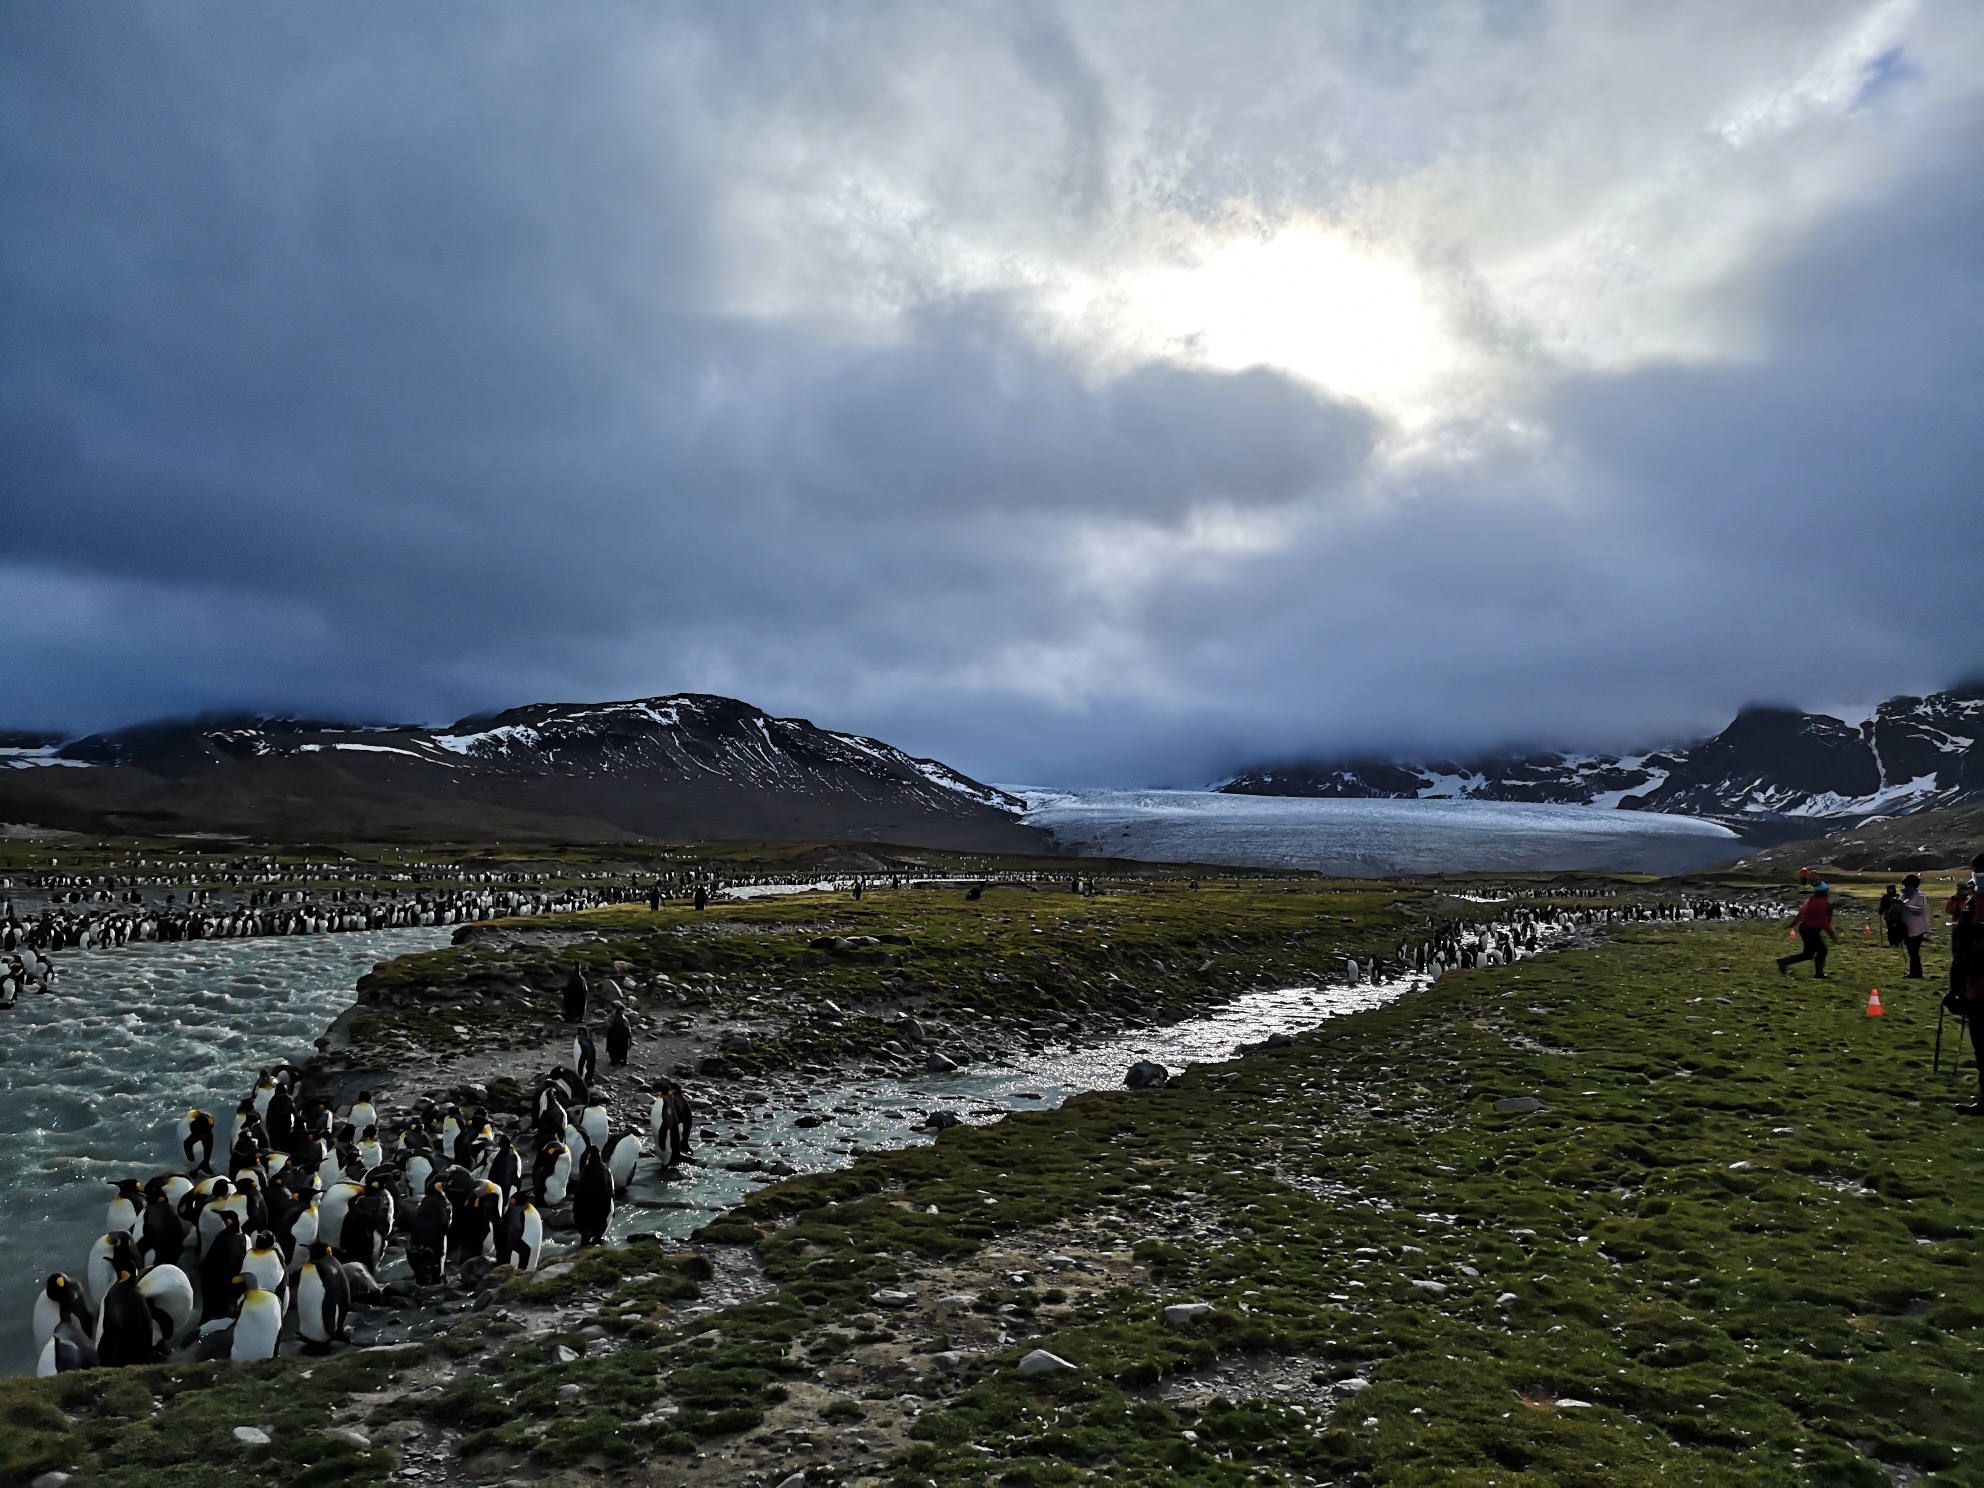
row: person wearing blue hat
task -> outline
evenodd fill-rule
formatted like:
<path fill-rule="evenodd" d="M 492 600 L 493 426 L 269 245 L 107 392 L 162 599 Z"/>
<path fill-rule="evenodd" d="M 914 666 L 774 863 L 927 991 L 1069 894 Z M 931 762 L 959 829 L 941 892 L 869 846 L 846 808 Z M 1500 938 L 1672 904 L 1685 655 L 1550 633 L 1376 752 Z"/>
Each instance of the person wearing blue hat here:
<path fill-rule="evenodd" d="M 1829 885 L 1821 880 L 1806 898 L 1789 924 L 1800 934 L 1802 947 L 1799 953 L 1777 959 L 1779 974 L 1787 974 L 1790 965 L 1809 960 L 1814 964 L 1813 979 L 1826 979 L 1825 966 L 1828 953 L 1824 938 L 1829 936 L 1837 943 L 1829 895 Z"/>

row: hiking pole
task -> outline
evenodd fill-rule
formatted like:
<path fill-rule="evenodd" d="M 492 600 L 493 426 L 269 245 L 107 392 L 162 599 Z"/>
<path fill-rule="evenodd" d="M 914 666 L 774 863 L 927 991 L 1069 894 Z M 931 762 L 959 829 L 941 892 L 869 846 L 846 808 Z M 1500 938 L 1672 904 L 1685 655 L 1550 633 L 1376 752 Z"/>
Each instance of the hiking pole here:
<path fill-rule="evenodd" d="M 1934 1058 L 1932 1064 L 1932 1073 L 1939 1074 L 1940 1054 L 1944 1020 L 1947 1014 L 1947 1008 L 1939 1004 L 1939 1012 L 1938 1025 L 1936 1033 Z"/>

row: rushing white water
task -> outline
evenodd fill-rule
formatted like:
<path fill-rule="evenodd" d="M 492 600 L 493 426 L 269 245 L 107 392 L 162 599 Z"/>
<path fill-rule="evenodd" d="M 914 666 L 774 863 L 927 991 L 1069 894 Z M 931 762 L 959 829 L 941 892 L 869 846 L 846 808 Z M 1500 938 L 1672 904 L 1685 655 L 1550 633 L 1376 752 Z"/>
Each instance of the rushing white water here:
<path fill-rule="evenodd" d="M 35 1289 L 50 1269 L 80 1270 L 89 1245 L 102 1231 L 112 1179 L 183 1168 L 172 1127 L 193 1104 L 225 1117 L 253 1084 L 257 1068 L 288 1058 L 301 1062 L 332 1019 L 351 1002 L 355 981 L 381 960 L 450 943 L 451 927 L 332 935 L 141 944 L 111 950 L 58 952 L 57 992 L 27 995 L 0 1016 L 0 1373 L 32 1369 L 30 1311 Z"/>
<path fill-rule="evenodd" d="M 1026 823 L 1050 830 L 1062 851 L 1080 855 L 1306 870 L 1348 876 L 1382 876 L 1409 873 L 1590 870 L 1674 873 L 1733 857 L 1743 851 L 1741 838 L 1719 824 L 1692 817 L 1567 805 L 1466 801 L 1262 797 L 1199 791 L 1009 788 L 1027 801 Z"/>

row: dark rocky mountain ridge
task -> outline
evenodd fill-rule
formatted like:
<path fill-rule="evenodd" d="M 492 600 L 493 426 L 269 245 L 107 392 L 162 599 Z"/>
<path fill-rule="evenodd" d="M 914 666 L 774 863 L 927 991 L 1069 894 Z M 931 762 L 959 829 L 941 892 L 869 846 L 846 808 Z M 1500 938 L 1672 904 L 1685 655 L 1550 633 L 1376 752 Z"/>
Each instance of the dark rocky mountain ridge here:
<path fill-rule="evenodd" d="M 534 704 L 437 728 L 239 716 L 157 722 L 71 740 L 16 733 L 1 748 L 0 819 L 100 831 L 230 831 L 281 838 L 609 840 L 634 837 L 717 840 L 842 838 L 969 850 L 1042 851 L 1044 837 L 1016 821 L 1022 802 L 936 761 L 912 756 L 882 740 L 820 729 L 805 720 L 776 718 L 744 702 L 710 695 L 680 695 L 598 704 Z"/>
<path fill-rule="evenodd" d="M 1967 687 L 1922 697 L 1892 697 L 1858 726 L 1825 715 L 1775 707 L 1746 707 L 1722 732 L 1694 746 L 1625 755 L 1542 752 L 1454 761 L 1404 761 L 1363 758 L 1261 766 L 1242 771 L 1217 789 L 1233 794 L 1485 800 L 1581 804 L 1704 816 L 1752 829 L 1800 830 L 1804 836 L 1853 821 L 1933 810 L 1984 800 L 1984 687 Z"/>

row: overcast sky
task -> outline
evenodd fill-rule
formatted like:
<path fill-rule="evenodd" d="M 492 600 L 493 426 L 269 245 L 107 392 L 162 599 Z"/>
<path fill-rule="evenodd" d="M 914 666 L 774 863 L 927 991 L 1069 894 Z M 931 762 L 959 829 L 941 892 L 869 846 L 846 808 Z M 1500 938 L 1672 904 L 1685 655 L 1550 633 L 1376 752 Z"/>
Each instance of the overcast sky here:
<path fill-rule="evenodd" d="M 1255 760 L 1347 750 L 1662 743 L 1717 729 L 1746 700 L 1845 708 L 1975 675 L 1984 657 L 1984 10 L 1971 0 L 1172 4 L 170 4 L 9 5 L 0 14 L 0 590 L 7 642 L 0 726 L 87 729 L 218 707 L 434 722 L 521 702 L 715 691 L 934 754 L 986 779 L 1192 785 Z"/>

